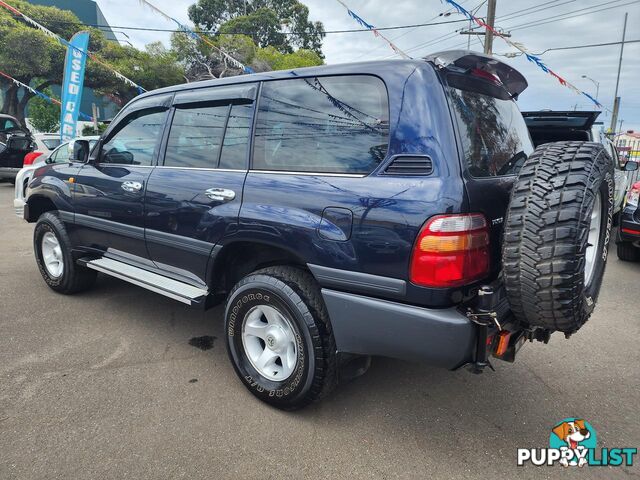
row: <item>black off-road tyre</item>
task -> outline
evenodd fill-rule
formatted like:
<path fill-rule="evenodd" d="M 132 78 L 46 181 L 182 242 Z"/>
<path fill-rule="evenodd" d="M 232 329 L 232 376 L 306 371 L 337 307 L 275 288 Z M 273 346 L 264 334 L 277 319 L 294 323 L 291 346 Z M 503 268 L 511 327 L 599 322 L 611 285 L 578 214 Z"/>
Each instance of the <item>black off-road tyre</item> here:
<path fill-rule="evenodd" d="M 523 324 L 569 334 L 575 332 L 586 322 L 593 311 L 601 287 L 611 234 L 614 199 L 614 177 L 613 162 L 601 144 L 586 142 L 556 142 L 539 146 L 525 162 L 512 192 L 505 224 L 502 257 L 505 285 L 510 306 L 517 319 Z M 585 285 L 585 255 L 593 208 L 601 208 L 601 225 L 591 281 Z M 596 194 L 600 192 L 601 205 L 596 205 Z"/>
<path fill-rule="evenodd" d="M 235 285 L 228 298 L 225 310 L 225 335 L 228 353 L 235 370 L 242 382 L 250 392 L 264 402 L 284 410 L 296 410 L 327 395 L 337 384 L 337 363 L 336 346 L 327 311 L 321 296 L 320 289 L 312 275 L 301 268 L 286 266 L 277 266 L 256 271 L 246 276 Z M 297 350 L 296 364 L 292 374 L 282 381 L 271 380 L 262 375 L 252 364 L 244 347 L 242 337 L 244 324 L 248 315 L 253 308 L 262 305 L 272 307 L 285 316 L 293 328 Z"/>
<path fill-rule="evenodd" d="M 58 216 L 52 212 L 46 212 L 41 215 L 36 224 L 34 231 L 34 251 L 37 265 L 44 280 L 50 288 L 57 292 L 64 294 L 71 294 L 86 290 L 92 287 L 96 281 L 97 272 L 88 268 L 77 265 L 72 254 L 72 246 L 64 225 Z M 57 239 L 60 245 L 63 261 L 63 270 L 61 275 L 57 277 L 52 276 L 48 271 L 43 261 L 42 244 L 42 239 L 47 232 L 53 233 Z"/>
<path fill-rule="evenodd" d="M 640 248 L 636 247 L 630 242 L 621 242 L 623 241 L 617 243 L 617 255 L 619 259 L 624 261 L 631 262 L 640 262 Z"/>

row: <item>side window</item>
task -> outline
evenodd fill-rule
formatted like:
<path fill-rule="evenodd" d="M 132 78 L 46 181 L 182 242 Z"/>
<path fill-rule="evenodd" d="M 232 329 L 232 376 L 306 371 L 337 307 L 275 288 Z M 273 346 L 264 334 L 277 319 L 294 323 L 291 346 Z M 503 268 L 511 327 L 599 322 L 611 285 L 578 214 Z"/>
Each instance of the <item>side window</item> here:
<path fill-rule="evenodd" d="M 225 104 L 218 106 L 205 106 L 193 108 L 180 108 L 176 109 L 173 119 L 167 145 L 164 163 L 165 166 L 188 167 L 215 168 L 217 164 L 230 106 Z"/>
<path fill-rule="evenodd" d="M 379 78 L 363 75 L 307 78 L 264 82 L 262 89 L 256 125 L 253 168 L 257 170 L 268 170 L 365 174 L 370 172 L 383 160 L 387 153 L 389 134 L 389 113 L 387 92 L 384 84 Z"/>
<path fill-rule="evenodd" d="M 228 169 L 246 169 L 247 150 L 249 143 L 250 134 L 253 112 L 253 104 L 246 104 L 244 105 L 233 105 L 231 109 L 230 115 L 227 126 L 220 159 L 219 168 Z"/>
<path fill-rule="evenodd" d="M 163 108 L 137 111 L 129 115 L 118 124 L 115 131 L 111 133 L 109 139 L 102 146 L 100 153 L 100 163 L 105 163 L 144 166 L 152 165 L 155 151 L 160 139 L 166 116 L 167 110 Z"/>
<path fill-rule="evenodd" d="M 58 149 L 53 152 L 49 158 L 49 163 L 64 163 L 69 161 L 69 155 L 68 144 L 66 143 L 61 145 Z"/>

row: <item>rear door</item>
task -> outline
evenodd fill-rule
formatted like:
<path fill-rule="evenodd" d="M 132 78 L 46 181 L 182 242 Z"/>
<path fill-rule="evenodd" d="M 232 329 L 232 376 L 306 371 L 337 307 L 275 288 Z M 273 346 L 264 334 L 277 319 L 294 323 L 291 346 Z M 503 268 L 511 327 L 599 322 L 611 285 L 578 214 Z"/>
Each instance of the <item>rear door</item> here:
<path fill-rule="evenodd" d="M 111 249 L 118 253 L 126 253 L 142 261 L 149 260 L 144 238 L 144 193 L 149 176 L 155 165 L 166 120 L 173 94 L 144 98 L 131 104 L 124 110 L 97 147 L 93 151 L 89 162 L 82 167 L 75 180 L 74 203 L 78 241 L 81 245 L 102 250 Z"/>
<path fill-rule="evenodd" d="M 173 103 L 170 128 L 165 136 L 162 159 L 159 165 L 149 177 L 145 200 L 146 218 L 146 240 L 150 257 L 159 268 L 197 283 L 205 283 L 208 262 L 213 249 L 222 237 L 236 229 L 248 163 L 248 148 L 257 88 L 256 83 L 185 91 L 176 94 Z"/>

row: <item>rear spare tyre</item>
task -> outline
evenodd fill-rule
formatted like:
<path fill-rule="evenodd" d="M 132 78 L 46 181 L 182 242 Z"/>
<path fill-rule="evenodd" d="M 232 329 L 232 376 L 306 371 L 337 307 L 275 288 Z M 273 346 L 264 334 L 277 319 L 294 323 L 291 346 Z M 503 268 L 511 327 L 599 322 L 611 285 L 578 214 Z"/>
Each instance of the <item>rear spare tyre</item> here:
<path fill-rule="evenodd" d="M 510 306 L 518 320 L 526 325 L 570 333 L 577 331 L 588 319 L 593 311 L 601 287 L 611 234 L 614 199 L 613 163 L 601 144 L 586 142 L 556 142 L 539 146 L 525 162 L 512 192 L 505 224 L 502 256 L 505 285 Z"/>

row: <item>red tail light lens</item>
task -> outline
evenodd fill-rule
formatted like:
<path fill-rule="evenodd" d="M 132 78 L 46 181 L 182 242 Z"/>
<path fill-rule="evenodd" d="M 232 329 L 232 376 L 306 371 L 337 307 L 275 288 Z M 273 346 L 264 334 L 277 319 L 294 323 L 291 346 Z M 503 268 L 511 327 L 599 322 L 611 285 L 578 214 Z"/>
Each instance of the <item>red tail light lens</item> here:
<path fill-rule="evenodd" d="M 24 166 L 33 164 L 36 158 L 43 154 L 40 152 L 35 151 L 29 153 L 25 155 L 23 163 Z"/>
<path fill-rule="evenodd" d="M 487 222 L 484 216 L 480 214 L 470 214 L 466 215 L 441 215 L 433 217 L 422 228 L 414 246 L 410 268 L 410 279 L 412 283 L 423 286 L 432 287 L 455 287 L 470 283 L 486 276 L 489 272 L 489 231 Z"/>
<path fill-rule="evenodd" d="M 630 189 L 627 195 L 626 201 L 626 205 L 638 206 L 640 202 L 640 182 L 635 182 Z"/>

